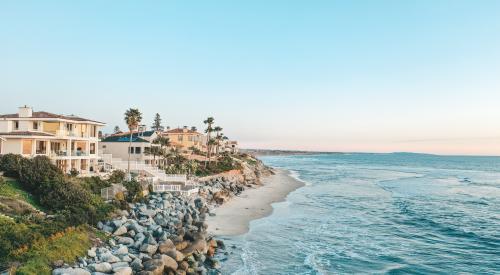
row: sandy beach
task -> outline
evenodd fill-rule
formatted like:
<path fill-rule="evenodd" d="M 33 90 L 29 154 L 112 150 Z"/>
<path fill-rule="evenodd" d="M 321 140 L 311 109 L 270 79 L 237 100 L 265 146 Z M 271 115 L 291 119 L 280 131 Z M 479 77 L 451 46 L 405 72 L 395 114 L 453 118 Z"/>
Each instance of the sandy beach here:
<path fill-rule="evenodd" d="M 215 209 L 214 212 L 216 215 L 207 219 L 208 225 L 208 232 L 213 235 L 218 236 L 231 236 L 240 235 L 248 232 L 250 221 L 270 215 L 273 211 L 272 204 L 278 202 L 284 201 L 289 193 L 304 185 L 303 183 L 290 176 L 288 171 L 282 170 L 276 170 L 276 174 L 262 179 L 263 185 L 259 187 L 245 190 L 240 196 L 232 198 L 230 201 Z"/>

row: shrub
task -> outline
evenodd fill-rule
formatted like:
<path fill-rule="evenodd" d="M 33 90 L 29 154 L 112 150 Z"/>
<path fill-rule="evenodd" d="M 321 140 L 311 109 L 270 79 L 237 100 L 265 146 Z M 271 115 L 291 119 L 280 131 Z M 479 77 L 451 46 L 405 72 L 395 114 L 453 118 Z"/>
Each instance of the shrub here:
<path fill-rule="evenodd" d="M 12 177 L 18 177 L 19 173 L 20 163 L 23 158 L 22 156 L 13 154 L 5 154 L 7 155 L 0 156 L 0 171 L 3 171 L 5 176 Z"/>
<path fill-rule="evenodd" d="M 139 201 L 144 197 L 143 194 L 143 189 L 139 182 L 132 180 L 133 181 L 124 182 L 123 184 L 126 189 L 127 189 L 127 193 L 126 200 L 129 202 L 135 202 Z"/>
<path fill-rule="evenodd" d="M 38 156 L 32 159 L 27 159 L 23 158 L 20 162 L 19 177 L 21 184 L 25 187 L 27 191 L 32 192 L 41 193 L 45 192 L 50 191 L 51 185 L 55 182 L 61 182 L 64 178 L 64 174 L 59 168 L 52 164 L 51 160 L 47 157 L 43 156 Z"/>
<path fill-rule="evenodd" d="M 114 170 L 109 177 L 108 182 L 112 184 L 118 183 L 122 183 L 125 179 L 126 175 L 124 171 L 120 170 Z"/>
<path fill-rule="evenodd" d="M 111 186 L 111 184 L 109 181 L 105 181 L 100 178 L 101 177 L 94 176 L 92 177 L 87 177 L 79 179 L 81 182 L 82 187 L 83 187 L 88 190 L 95 194 L 100 194 L 101 190 L 101 189 L 106 188 Z"/>

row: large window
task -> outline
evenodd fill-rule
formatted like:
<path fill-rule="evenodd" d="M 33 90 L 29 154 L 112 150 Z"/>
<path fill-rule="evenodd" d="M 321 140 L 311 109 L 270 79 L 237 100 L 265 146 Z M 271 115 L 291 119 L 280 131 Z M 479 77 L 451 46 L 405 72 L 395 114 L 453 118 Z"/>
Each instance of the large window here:
<path fill-rule="evenodd" d="M 14 121 L 14 130 L 19 130 L 19 121 Z"/>
<path fill-rule="evenodd" d="M 141 147 L 135 147 L 135 154 L 141 154 Z"/>
<path fill-rule="evenodd" d="M 181 135 L 178 136 L 178 141 L 183 141 L 183 136 Z"/>
<path fill-rule="evenodd" d="M 33 130 L 37 131 L 39 128 L 39 123 L 37 122 L 33 122 Z"/>
<path fill-rule="evenodd" d="M 94 143 L 90 143 L 90 154 L 94 154 L 96 153 L 96 149 L 95 151 L 96 147 L 96 144 Z"/>
<path fill-rule="evenodd" d="M 36 154 L 46 154 L 46 141 L 37 141 L 36 144 Z"/>

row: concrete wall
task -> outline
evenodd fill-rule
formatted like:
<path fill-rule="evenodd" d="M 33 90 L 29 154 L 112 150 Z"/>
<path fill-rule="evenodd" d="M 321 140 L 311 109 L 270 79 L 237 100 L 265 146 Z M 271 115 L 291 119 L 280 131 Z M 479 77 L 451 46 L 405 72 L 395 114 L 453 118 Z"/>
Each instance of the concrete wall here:
<path fill-rule="evenodd" d="M 101 153 L 108 154 L 112 154 L 114 158 L 119 158 L 123 160 L 128 160 L 128 154 L 129 142 L 100 142 L 98 147 Z M 134 153 L 130 155 L 132 160 L 137 161 L 141 161 L 148 160 L 153 158 L 152 156 L 148 156 L 144 154 L 145 147 L 149 147 L 152 145 L 149 143 L 145 143 L 133 142 L 131 147 L 141 147 L 141 154 L 135 154 L 135 148 Z"/>

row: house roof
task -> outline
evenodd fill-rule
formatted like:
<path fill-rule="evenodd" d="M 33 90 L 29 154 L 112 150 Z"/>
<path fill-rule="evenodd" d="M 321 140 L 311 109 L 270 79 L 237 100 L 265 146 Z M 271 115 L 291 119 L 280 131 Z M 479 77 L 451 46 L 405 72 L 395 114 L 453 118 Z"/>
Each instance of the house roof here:
<path fill-rule="evenodd" d="M 157 131 L 151 130 L 149 131 L 145 131 L 140 133 L 140 137 L 150 137 Z M 111 135 L 112 136 L 130 136 L 130 131 L 128 132 L 121 132 Z M 134 130 L 132 136 L 135 137 L 139 136 L 139 132 Z"/>
<path fill-rule="evenodd" d="M 33 112 L 31 117 L 27 117 L 30 118 L 37 118 L 42 119 L 46 118 L 53 119 L 61 119 L 74 121 L 79 122 L 91 122 L 101 124 L 105 124 L 105 123 L 97 121 L 79 117 L 71 115 L 68 116 L 64 115 L 60 115 L 42 111 L 38 112 Z M 0 118 L 13 118 L 11 119 L 19 118 L 19 114 L 6 114 L 4 115 L 0 115 Z"/>
<path fill-rule="evenodd" d="M 191 130 L 191 129 L 176 128 L 174 129 L 169 130 L 162 132 L 165 134 L 174 134 L 183 133 L 196 134 L 200 134 L 199 132 Z"/>
<path fill-rule="evenodd" d="M 101 142 L 130 142 L 130 135 L 113 135 L 115 136 L 110 136 L 103 139 Z M 133 135 L 132 138 L 132 142 L 143 142 L 148 143 L 150 142 L 136 135 Z"/>
<path fill-rule="evenodd" d="M 12 132 L 6 132 L 0 133 L 0 136 L 54 136 L 53 134 L 41 132 L 25 131 L 16 131 Z"/>

